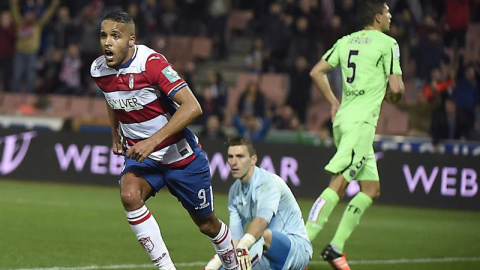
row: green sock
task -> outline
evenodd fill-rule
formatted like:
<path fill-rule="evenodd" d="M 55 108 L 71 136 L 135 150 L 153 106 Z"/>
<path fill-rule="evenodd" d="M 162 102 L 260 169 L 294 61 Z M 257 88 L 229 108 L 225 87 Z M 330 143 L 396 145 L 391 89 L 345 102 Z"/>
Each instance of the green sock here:
<path fill-rule="evenodd" d="M 342 253 L 344 248 L 345 243 L 351 234 L 359 223 L 361 217 L 371 204 L 373 200 L 369 196 L 364 193 L 360 192 L 351 200 L 347 206 L 331 243 L 335 247 L 337 252 Z"/>
<path fill-rule="evenodd" d="M 339 197 L 337 193 L 333 190 L 329 188 L 326 188 L 315 202 L 312 207 L 306 224 L 307 233 L 310 241 L 313 241 L 318 234 L 322 229 L 326 223 L 332 211 L 339 201 Z"/>

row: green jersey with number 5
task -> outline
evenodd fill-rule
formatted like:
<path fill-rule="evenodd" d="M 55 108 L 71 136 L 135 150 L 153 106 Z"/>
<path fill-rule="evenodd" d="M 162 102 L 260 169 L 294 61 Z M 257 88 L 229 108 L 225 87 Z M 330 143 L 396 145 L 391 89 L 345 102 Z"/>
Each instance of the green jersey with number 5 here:
<path fill-rule="evenodd" d="M 347 122 L 366 122 L 376 126 L 378 121 L 381 105 L 385 95 L 387 87 L 388 79 L 391 74 L 401 75 L 402 73 L 399 60 L 400 56 L 399 48 L 397 43 L 394 39 L 383 33 L 377 30 L 362 30 L 343 37 L 337 41 L 331 49 L 326 52 L 322 58 L 328 62 L 333 67 L 341 66 L 342 74 L 343 90 L 341 104 L 334 121 L 334 126 Z"/>

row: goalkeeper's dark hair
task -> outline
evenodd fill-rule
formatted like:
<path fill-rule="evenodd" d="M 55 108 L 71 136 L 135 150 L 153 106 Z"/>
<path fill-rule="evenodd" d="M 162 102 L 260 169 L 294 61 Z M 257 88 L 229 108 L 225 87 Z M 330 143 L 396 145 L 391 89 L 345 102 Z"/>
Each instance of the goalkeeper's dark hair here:
<path fill-rule="evenodd" d="M 127 24 L 134 24 L 134 22 L 132 18 L 127 12 L 123 11 L 113 11 L 109 12 L 104 16 L 104 20 L 111 20 L 115 22 Z"/>
<path fill-rule="evenodd" d="M 251 140 L 250 139 L 238 136 L 238 137 L 229 138 L 227 142 L 228 145 L 231 146 L 239 146 L 243 145 L 247 147 L 248 153 L 249 151 L 250 156 L 252 156 L 256 155 L 256 150 Z"/>
<path fill-rule="evenodd" d="M 385 6 L 386 2 L 385 0 L 361 0 L 358 7 L 358 14 L 360 18 L 360 20 L 363 26 L 373 25 L 375 16 L 378 14 L 382 14 Z"/>

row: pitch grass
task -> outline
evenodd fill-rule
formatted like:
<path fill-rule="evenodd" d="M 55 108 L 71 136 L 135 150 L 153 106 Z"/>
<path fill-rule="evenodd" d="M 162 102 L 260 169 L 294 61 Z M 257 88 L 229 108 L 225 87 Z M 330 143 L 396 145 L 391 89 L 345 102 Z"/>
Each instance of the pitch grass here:
<path fill-rule="evenodd" d="M 155 269 L 149 266 L 149 259 L 135 239 L 126 220 L 120 201 L 117 187 L 102 187 L 14 181 L 0 179 L 0 270 L 15 269 L 66 267 L 82 267 L 94 265 L 104 266 L 113 265 L 135 265 L 130 268 L 126 267 L 121 269 Z M 480 213 L 476 212 L 409 208 L 373 205 L 365 215 L 362 221 L 348 243 L 346 250 L 349 261 L 358 262 L 351 267 L 356 270 L 371 269 L 480 269 Z M 176 263 L 182 263 L 178 269 L 202 269 L 201 262 L 207 261 L 214 252 L 211 242 L 200 233 L 176 199 L 167 192 L 161 192 L 147 204 L 159 223 L 165 240 Z M 331 269 L 328 265 L 320 261 L 319 252 L 331 238 L 344 208 L 345 204 L 340 204 L 333 213 L 328 224 L 314 242 L 314 258 L 309 270 Z M 466 258 L 467 262 L 426 262 L 388 263 L 384 260 L 439 258 L 445 257 Z M 221 219 L 228 221 L 225 194 L 216 194 L 215 201 L 216 212 Z M 300 199 L 299 202 L 306 218 L 312 201 Z M 185 265 L 189 262 L 197 262 L 192 266 Z"/>

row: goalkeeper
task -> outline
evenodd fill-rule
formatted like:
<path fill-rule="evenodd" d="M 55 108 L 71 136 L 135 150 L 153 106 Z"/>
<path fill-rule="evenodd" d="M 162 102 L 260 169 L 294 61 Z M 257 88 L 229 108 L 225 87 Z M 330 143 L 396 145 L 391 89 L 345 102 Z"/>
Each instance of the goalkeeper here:
<path fill-rule="evenodd" d="M 235 180 L 229 191 L 228 202 L 228 207 L 230 215 L 230 228 L 233 240 L 236 247 L 237 257 L 242 270 L 256 269 L 255 270 L 267 269 L 279 270 L 283 269 L 304 270 L 312 258 L 312 246 L 308 238 L 301 211 L 296 199 L 287 185 L 280 177 L 256 166 L 257 158 L 256 151 L 251 141 L 245 138 L 238 137 L 229 140 L 228 155 L 228 163 L 231 169 L 231 173 Z M 209 270 L 220 269 L 221 265 L 219 258 L 216 254 L 204 269 Z"/>

